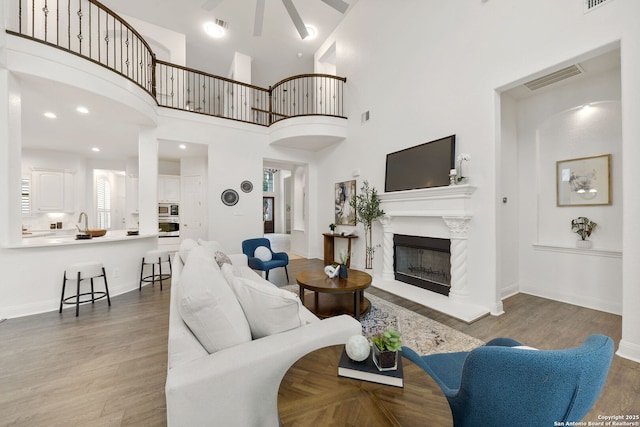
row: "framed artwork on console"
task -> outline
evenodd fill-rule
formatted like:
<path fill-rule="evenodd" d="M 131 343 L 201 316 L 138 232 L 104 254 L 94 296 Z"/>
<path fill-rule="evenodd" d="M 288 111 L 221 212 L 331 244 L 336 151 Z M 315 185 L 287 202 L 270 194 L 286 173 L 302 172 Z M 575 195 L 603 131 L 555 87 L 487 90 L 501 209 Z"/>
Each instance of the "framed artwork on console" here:
<path fill-rule="evenodd" d="M 556 161 L 557 201 L 557 206 L 578 206 L 611 205 L 611 199 L 611 154 Z"/>
<path fill-rule="evenodd" d="M 356 225 L 355 212 L 351 209 L 350 200 L 356 196 L 356 180 L 349 180 L 351 181 L 340 182 L 335 184 L 335 225 Z"/>

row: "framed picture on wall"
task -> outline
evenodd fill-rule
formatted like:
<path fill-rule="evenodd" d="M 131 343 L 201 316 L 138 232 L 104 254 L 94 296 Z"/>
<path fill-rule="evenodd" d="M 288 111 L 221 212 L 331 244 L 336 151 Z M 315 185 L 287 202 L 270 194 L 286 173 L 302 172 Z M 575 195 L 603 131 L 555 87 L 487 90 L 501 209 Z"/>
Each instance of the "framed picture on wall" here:
<path fill-rule="evenodd" d="M 340 182 L 335 184 L 335 225 L 356 225 L 355 214 L 350 205 L 350 200 L 356 195 L 356 180 L 349 180 L 351 181 Z"/>
<path fill-rule="evenodd" d="M 610 176 L 611 154 L 557 161 L 556 165 L 557 195 L 557 206 L 576 206 L 607 205 L 611 205 L 611 181 Z"/>

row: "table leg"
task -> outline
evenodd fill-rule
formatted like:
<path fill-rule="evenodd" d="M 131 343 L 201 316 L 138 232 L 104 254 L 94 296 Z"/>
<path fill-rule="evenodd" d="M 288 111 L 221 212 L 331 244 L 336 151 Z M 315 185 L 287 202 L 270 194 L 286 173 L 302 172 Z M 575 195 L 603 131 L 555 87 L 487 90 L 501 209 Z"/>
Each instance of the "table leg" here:
<path fill-rule="evenodd" d="M 301 301 L 301 303 L 304 307 L 304 295 L 305 291 L 303 287 L 301 286 L 299 286 L 299 297 Z"/>
<path fill-rule="evenodd" d="M 315 292 L 315 303 L 314 307 L 315 313 L 318 313 L 319 311 L 319 299 L 318 292 Z"/>
<path fill-rule="evenodd" d="M 354 294 L 354 316 L 356 320 L 359 320 L 360 316 L 361 295 L 361 291 L 355 291 Z"/>

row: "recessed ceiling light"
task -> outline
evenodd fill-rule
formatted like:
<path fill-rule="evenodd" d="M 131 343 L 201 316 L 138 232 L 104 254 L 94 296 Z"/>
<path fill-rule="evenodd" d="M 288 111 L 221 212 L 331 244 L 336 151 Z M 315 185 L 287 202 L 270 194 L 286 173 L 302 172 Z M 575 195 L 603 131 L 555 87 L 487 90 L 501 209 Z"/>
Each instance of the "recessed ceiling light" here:
<path fill-rule="evenodd" d="M 51 119 L 55 119 L 57 116 L 52 112 L 46 112 L 45 111 L 44 116 Z"/>
<path fill-rule="evenodd" d="M 100 148 L 96 147 L 93 147 L 92 150 L 94 152 L 100 152 Z"/>
<path fill-rule="evenodd" d="M 76 109 L 76 111 L 82 114 L 88 114 L 89 112 L 89 111 L 86 107 L 82 106 L 78 106 Z"/>
<path fill-rule="evenodd" d="M 186 149 L 186 145 L 185 144 L 181 144 L 180 143 L 179 148 L 184 150 Z"/>
<path fill-rule="evenodd" d="M 317 34 L 317 32 L 315 28 L 311 26 L 307 26 L 304 28 L 306 28 L 308 35 L 304 40 L 312 40 L 316 38 Z"/>
<path fill-rule="evenodd" d="M 207 34 L 211 37 L 216 38 L 222 38 L 225 34 L 225 29 L 229 26 L 226 22 L 216 18 L 215 22 L 208 22 L 204 24 L 204 29 Z"/>

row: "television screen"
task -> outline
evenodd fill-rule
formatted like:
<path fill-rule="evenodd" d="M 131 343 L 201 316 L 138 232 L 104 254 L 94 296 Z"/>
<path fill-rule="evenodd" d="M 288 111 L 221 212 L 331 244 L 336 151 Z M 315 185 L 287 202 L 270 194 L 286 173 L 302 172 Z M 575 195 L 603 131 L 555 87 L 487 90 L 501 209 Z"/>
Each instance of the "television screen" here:
<path fill-rule="evenodd" d="M 450 136 L 392 153 L 386 155 L 386 165 L 385 192 L 427 188 L 449 185 L 449 171 L 455 168 L 455 135 Z"/>

